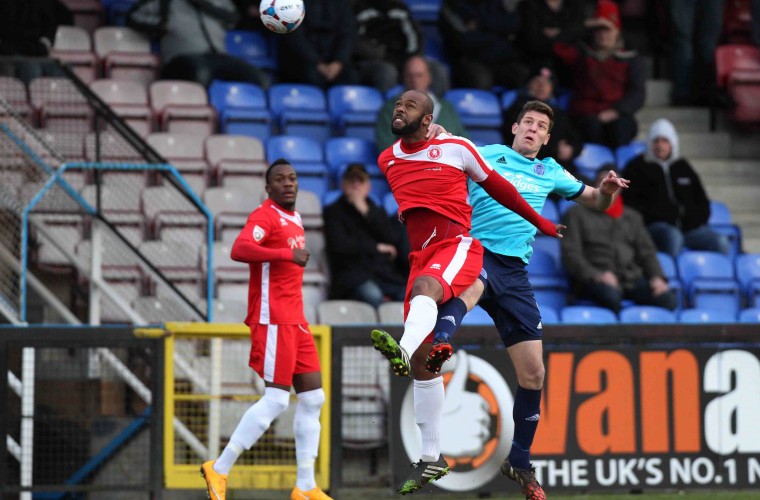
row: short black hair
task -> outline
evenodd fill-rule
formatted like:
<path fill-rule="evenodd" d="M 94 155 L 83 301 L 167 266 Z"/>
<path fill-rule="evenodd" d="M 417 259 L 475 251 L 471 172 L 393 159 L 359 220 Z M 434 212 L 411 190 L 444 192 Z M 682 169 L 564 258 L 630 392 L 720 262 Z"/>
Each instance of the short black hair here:
<path fill-rule="evenodd" d="M 289 161 L 284 158 L 279 158 L 270 164 L 265 173 L 265 184 L 269 185 L 271 171 L 276 167 L 280 165 L 292 165 Z"/>
<path fill-rule="evenodd" d="M 549 133 L 553 129 L 554 121 L 554 113 L 551 106 L 541 101 L 536 100 L 532 100 L 525 103 L 518 115 L 516 122 L 519 124 L 527 112 L 532 111 L 544 114 L 549 118 Z"/>

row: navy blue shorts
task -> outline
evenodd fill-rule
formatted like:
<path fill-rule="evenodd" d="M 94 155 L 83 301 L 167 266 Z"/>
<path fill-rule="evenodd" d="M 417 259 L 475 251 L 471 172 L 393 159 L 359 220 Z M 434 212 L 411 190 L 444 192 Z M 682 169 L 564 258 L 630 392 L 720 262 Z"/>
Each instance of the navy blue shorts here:
<path fill-rule="evenodd" d="M 509 347 L 523 341 L 542 339 L 541 318 L 529 280 L 526 265 L 520 258 L 496 254 L 484 248 L 483 267 L 485 271 L 485 290 L 479 304 L 493 319 L 500 336 L 505 346 Z"/>

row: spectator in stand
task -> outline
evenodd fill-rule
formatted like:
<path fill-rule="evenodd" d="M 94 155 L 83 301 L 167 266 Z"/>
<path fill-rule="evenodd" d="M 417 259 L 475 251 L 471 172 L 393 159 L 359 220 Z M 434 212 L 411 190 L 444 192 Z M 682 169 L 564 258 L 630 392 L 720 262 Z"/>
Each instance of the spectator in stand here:
<path fill-rule="evenodd" d="M 70 10 L 58 0 L 3 0 L 0 4 L 0 56 L 17 56 L 46 57 L 53 43 L 58 25 L 73 25 L 73 16 Z M 0 62 L 0 75 L 19 78 L 27 84 L 34 78 L 45 76 L 64 76 L 56 63 L 42 59 L 31 59 L 24 57 L 16 60 L 6 59 Z"/>
<path fill-rule="evenodd" d="M 364 301 L 377 308 L 385 299 L 404 301 L 406 278 L 395 267 L 401 253 L 388 217 L 383 207 L 376 205 L 369 196 L 370 190 L 369 176 L 363 164 L 357 163 L 348 166 L 342 178 L 342 194 L 337 201 L 324 209 L 326 250 L 329 261 L 331 277 L 330 298 L 335 299 L 348 299 Z"/>
<path fill-rule="evenodd" d="M 673 33 L 673 86 L 671 99 L 674 105 L 707 105 L 710 94 L 715 91 L 715 78 L 714 56 L 723 28 L 723 20 L 724 0 L 670 0 L 669 4 Z"/>
<path fill-rule="evenodd" d="M 173 0 L 169 2 L 167 18 L 165 24 L 165 33 L 161 38 L 160 43 L 162 62 L 161 79 L 173 79 L 194 81 L 207 86 L 215 79 L 253 83 L 266 88 L 271 81 L 265 72 L 241 59 L 225 53 L 225 33 L 237 24 L 240 16 L 235 4 L 230 0 Z"/>
<path fill-rule="evenodd" d="M 521 29 L 520 44 L 532 66 L 534 71 L 542 67 L 547 67 L 557 72 L 562 66 L 557 63 L 553 48 L 554 43 L 576 44 L 581 41 L 585 33 L 585 27 L 584 23 L 586 15 L 585 0 L 523 0 L 519 6 L 519 11 L 522 25 Z M 559 83 L 568 87 L 571 81 L 568 75 L 558 74 Z"/>
<path fill-rule="evenodd" d="M 580 205 L 570 207 L 563 217 L 563 224 L 567 226 L 561 244 L 563 265 L 578 296 L 592 300 L 601 306 L 619 313 L 623 299 L 628 299 L 642 305 L 652 305 L 674 310 L 678 303 L 676 293 L 669 287 L 657 257 L 657 250 L 645 226 L 641 215 L 634 209 L 623 205 L 623 196 L 618 195 L 607 210 L 600 211 Z M 605 165 L 599 169 L 595 184 L 599 184 L 615 165 Z"/>
<path fill-rule="evenodd" d="M 490 90 L 495 86 L 510 88 L 517 88 L 525 84 L 530 74 L 530 69 L 515 41 L 520 31 L 520 17 L 517 10 L 518 0 L 444 0 L 439 15 L 439 25 L 449 58 L 452 64 L 452 80 L 455 87 L 466 87 Z"/>
<path fill-rule="evenodd" d="M 357 26 L 358 36 L 354 52 L 354 62 L 359 71 L 362 84 L 373 86 L 384 92 L 397 85 L 405 60 L 411 56 L 422 52 L 422 35 L 407 6 L 401 0 L 356 0 L 353 5 Z"/>
<path fill-rule="evenodd" d="M 554 90 L 556 84 L 551 70 L 545 67 L 539 70 L 529 81 L 527 85 L 522 89 L 514 103 L 504 112 L 504 125 L 502 131 L 505 143 L 511 144 L 514 139 L 512 131 L 512 125 L 517 122 L 518 115 L 528 101 L 538 100 L 551 106 L 554 116 L 554 124 L 547 144 L 541 148 L 538 154 L 540 158 L 552 157 L 567 170 L 574 169 L 573 160 L 580 152 L 583 145 L 574 130 L 566 113 L 556 105 Z M 576 172 L 572 171 L 573 175 L 577 177 Z"/>
<path fill-rule="evenodd" d="M 621 35 L 621 22 L 617 4 L 608 0 L 600 0 L 593 18 L 589 19 L 587 26 L 594 29 L 592 46 L 557 43 L 554 47 L 555 52 L 565 64 L 571 68 L 573 76 L 573 86 L 569 109 L 569 114 L 579 128 L 583 141 L 603 144 L 613 148 L 629 143 L 637 134 L 638 126 L 634 115 L 643 106 L 645 98 L 645 76 L 642 59 L 634 52 L 624 50 Z"/>
<path fill-rule="evenodd" d="M 665 119 L 659 119 L 651 125 L 648 135 L 646 152 L 630 160 L 624 171 L 624 175 L 631 183 L 624 199 L 627 206 L 633 207 L 643 215 L 644 221 L 658 249 L 675 257 L 680 253 L 684 246 L 696 250 L 714 251 L 729 254 L 730 245 L 726 237 L 713 231 L 707 224 L 710 214 L 710 202 L 699 177 L 687 160 L 680 156 L 678 136 L 673 124 Z"/>
<path fill-rule="evenodd" d="M 306 14 L 302 24 L 298 29 L 278 39 L 279 73 L 280 81 L 311 84 L 324 88 L 337 84 L 356 84 L 359 80 L 358 74 L 351 64 L 351 60 L 357 35 L 354 17 L 348 0 L 308 0 L 305 4 Z"/>
<path fill-rule="evenodd" d="M 420 55 L 409 57 L 405 64 L 403 75 L 404 90 L 415 90 L 427 93 L 432 99 L 434 104 L 433 119 L 434 123 L 440 124 L 451 134 L 466 137 L 466 133 L 453 104 L 435 95 L 431 90 L 432 80 L 429 62 L 426 58 Z M 395 97 L 386 101 L 378 113 L 375 130 L 376 144 L 378 151 L 382 151 L 395 142 L 399 138 L 391 132 L 391 119 L 397 98 Z"/>

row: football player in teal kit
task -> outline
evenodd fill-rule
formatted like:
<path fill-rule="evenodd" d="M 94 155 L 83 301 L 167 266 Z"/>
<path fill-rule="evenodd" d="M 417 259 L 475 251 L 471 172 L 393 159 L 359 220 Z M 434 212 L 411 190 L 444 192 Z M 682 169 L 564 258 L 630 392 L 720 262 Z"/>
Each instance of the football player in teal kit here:
<path fill-rule="evenodd" d="M 530 464 L 530 450 L 540 417 L 540 400 L 544 377 L 541 318 L 528 277 L 526 266 L 533 251 L 531 246 L 536 230 L 531 224 L 491 199 L 477 184 L 469 182 L 470 202 L 472 206 L 472 235 L 479 239 L 484 247 L 483 270 L 479 279 L 465 292 L 440 306 L 433 347 L 426 361 L 426 369 L 437 373 L 452 353 L 449 339 L 465 314 L 478 303 L 492 317 L 515 368 L 518 382 L 513 413 L 515 423 L 512 447 L 501 468 L 501 473 L 518 482 L 528 500 L 542 500 L 546 498 Z M 548 196 L 553 193 L 590 207 L 606 210 L 620 189 L 627 187 L 628 182 L 610 171 L 597 189 L 587 186 L 575 178 L 552 158 L 536 159 L 539 149 L 548 142 L 553 122 L 553 110 L 541 101 L 528 101 L 511 127 L 515 137 L 511 147 L 495 144 L 478 149 L 494 169 L 513 184 L 524 198 L 537 212 L 541 211 Z"/>

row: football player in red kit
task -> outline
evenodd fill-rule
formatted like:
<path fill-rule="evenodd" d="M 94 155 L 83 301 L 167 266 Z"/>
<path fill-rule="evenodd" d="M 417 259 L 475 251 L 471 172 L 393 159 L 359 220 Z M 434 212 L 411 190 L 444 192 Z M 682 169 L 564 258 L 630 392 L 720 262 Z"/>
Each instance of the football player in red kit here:
<path fill-rule="evenodd" d="M 281 159 L 272 163 L 265 175 L 267 199 L 252 212 L 232 247 L 231 259 L 249 264 L 250 272 L 247 316 L 244 321 L 251 329 L 251 346 L 249 364 L 264 380 L 266 386 L 264 396 L 246 412 L 230 438 L 229 442 L 218 458 L 204 463 L 201 472 L 207 483 L 209 497 L 213 500 L 224 500 L 226 496 L 226 478 L 235 461 L 244 450 L 249 449 L 289 405 L 291 385 L 295 388 L 297 399 L 294 425 L 297 468 L 296 484 L 291 494 L 292 499 L 320 500 L 331 499 L 315 484 L 314 465 L 317 454 L 320 434 L 320 411 L 325 399 L 321 379 L 320 366 L 315 343 L 303 313 L 302 286 L 304 268 L 309 258 L 301 218 L 295 209 L 298 184 L 296 172 L 287 160 Z"/>
<path fill-rule="evenodd" d="M 411 246 L 409 258 L 411 270 L 407 285 L 404 332 L 399 343 L 383 330 L 373 330 L 371 335 L 374 347 L 389 360 L 394 373 L 405 376 L 411 373 L 410 356 L 420 356 L 423 362 L 413 364 L 423 367 L 432 341 L 432 331 L 437 321 L 438 305 L 462 293 L 476 280 L 482 268 L 483 249 L 479 241 L 470 236 L 471 208 L 467 201 L 467 177 L 476 182 L 494 199 L 530 222 L 545 234 L 559 238 L 561 227 L 542 217 L 526 202 L 512 184 L 494 171 L 469 140 L 444 133 L 427 141 L 426 136 L 432 122 L 433 102 L 427 94 L 412 90 L 404 93 L 396 102 L 392 119 L 392 131 L 401 138 L 380 154 L 378 161 L 399 206 L 399 216 L 405 223 Z M 439 428 L 444 397 L 443 378 L 424 370 L 413 370 L 415 412 L 422 439 L 422 457 L 413 467 L 412 475 L 397 489 L 400 494 L 410 493 L 448 473 L 449 467 L 440 452 Z"/>

